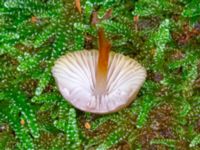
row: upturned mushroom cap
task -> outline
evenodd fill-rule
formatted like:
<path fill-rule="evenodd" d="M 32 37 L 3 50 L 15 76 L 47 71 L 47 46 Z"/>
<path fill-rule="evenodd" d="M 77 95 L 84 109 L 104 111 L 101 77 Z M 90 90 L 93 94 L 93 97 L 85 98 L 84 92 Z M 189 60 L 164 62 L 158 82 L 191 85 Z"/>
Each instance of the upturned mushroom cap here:
<path fill-rule="evenodd" d="M 96 81 L 96 72 L 98 64 L 98 58 L 99 52 L 96 50 L 87 51 L 86 49 L 81 51 L 69 53 L 63 56 L 56 61 L 52 71 L 53 75 L 55 78 L 60 91 L 64 98 L 77 108 L 84 111 L 94 113 L 103 114 L 117 111 L 127 106 L 133 101 L 146 78 L 146 70 L 138 62 L 131 58 L 114 52 L 109 53 L 109 57 L 107 73 L 106 86 L 104 91 L 100 93 L 96 92 L 96 84 L 103 81 Z"/>

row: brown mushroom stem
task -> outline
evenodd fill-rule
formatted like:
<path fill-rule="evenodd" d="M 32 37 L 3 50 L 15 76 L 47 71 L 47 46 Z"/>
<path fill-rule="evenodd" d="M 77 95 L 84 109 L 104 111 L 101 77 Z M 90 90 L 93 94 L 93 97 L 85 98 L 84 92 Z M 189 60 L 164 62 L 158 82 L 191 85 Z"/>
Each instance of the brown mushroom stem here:
<path fill-rule="evenodd" d="M 97 68 L 96 73 L 96 81 L 95 92 L 98 96 L 99 95 L 105 92 L 106 88 L 107 81 L 108 65 L 109 57 L 109 53 L 111 46 L 109 42 L 105 38 L 104 31 L 101 27 L 98 32 L 99 40 L 99 52 Z"/>

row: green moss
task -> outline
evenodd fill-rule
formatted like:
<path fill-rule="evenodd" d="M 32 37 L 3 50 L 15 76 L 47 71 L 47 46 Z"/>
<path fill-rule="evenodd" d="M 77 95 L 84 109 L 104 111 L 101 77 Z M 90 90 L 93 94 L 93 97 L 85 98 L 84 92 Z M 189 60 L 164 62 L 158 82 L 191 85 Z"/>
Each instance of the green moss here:
<path fill-rule="evenodd" d="M 157 0 L 153 1 L 149 0 L 132 1 L 122 0 L 118 1 L 114 0 L 81 0 L 82 14 L 77 11 L 74 0 L 5 0 L 0 2 L 0 126 L 0 149 L 65 149 L 69 150 L 78 149 L 96 149 L 101 150 L 123 148 L 148 150 L 153 149 L 171 149 L 184 150 L 188 149 L 195 150 L 200 148 L 200 121 L 199 117 L 200 111 L 200 88 L 199 84 L 200 72 L 200 6 L 198 0 Z M 112 50 L 127 55 L 136 59 L 147 69 L 148 76 L 138 96 L 130 106 L 114 114 L 102 115 L 96 115 L 80 111 L 67 103 L 60 94 L 51 73 L 51 69 L 56 59 L 68 52 L 90 48 L 97 49 L 97 27 L 104 27 L 107 36 L 112 43 Z M 98 13 L 99 22 L 95 25 L 91 25 L 91 18 L 94 11 Z M 112 8 L 112 15 L 106 18 L 102 17 Z M 86 128 L 84 123 L 89 123 L 92 128 Z M 5 131 L 4 126 L 8 127 Z"/>

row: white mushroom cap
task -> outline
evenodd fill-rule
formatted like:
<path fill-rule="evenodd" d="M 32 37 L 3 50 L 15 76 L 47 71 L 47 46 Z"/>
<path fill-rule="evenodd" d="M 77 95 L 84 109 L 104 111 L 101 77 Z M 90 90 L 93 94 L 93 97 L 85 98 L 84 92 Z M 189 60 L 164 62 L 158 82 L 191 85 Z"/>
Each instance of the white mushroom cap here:
<path fill-rule="evenodd" d="M 131 58 L 117 53 L 111 52 L 109 55 L 107 82 L 106 88 L 104 93 L 100 94 L 96 94 L 95 89 L 96 85 L 96 77 L 95 75 L 97 66 L 99 51 L 95 50 L 88 51 L 86 50 L 81 51 L 69 53 L 62 57 L 56 61 L 52 71 L 53 75 L 55 78 L 60 91 L 64 98 L 77 108 L 84 111 L 94 113 L 103 114 L 117 111 L 125 107 L 131 103 L 136 96 L 144 81 L 146 77 L 146 71 L 138 62 Z"/>

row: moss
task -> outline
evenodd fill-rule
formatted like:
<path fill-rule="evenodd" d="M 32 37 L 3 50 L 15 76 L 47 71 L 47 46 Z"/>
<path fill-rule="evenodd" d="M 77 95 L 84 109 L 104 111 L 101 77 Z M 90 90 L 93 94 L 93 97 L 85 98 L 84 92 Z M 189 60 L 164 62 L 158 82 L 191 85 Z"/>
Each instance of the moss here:
<path fill-rule="evenodd" d="M 122 0 L 118 1 L 112 0 L 103 1 L 95 0 L 81 0 L 82 14 L 77 11 L 74 0 L 5 0 L 0 2 L 0 118 L 0 149 L 85 149 L 89 150 L 96 149 L 102 150 L 107 149 L 140 149 L 144 150 L 157 149 L 163 150 L 172 149 L 182 150 L 187 149 L 195 150 L 200 148 L 200 121 L 199 117 L 200 111 L 200 88 L 199 84 L 200 78 L 200 9 L 197 0 L 157 0 L 153 1 L 149 0 L 132 1 Z M 65 53 L 80 50 L 97 48 L 97 31 L 98 27 L 104 27 L 107 36 L 112 43 L 112 50 L 137 59 L 147 69 L 148 77 L 134 102 L 128 107 L 114 114 L 98 115 L 82 112 L 76 109 L 65 101 L 60 94 L 51 73 L 51 68 L 55 60 Z M 98 21 L 92 22 L 93 12 L 97 13 Z M 87 122 L 91 128 L 84 127 Z"/>

